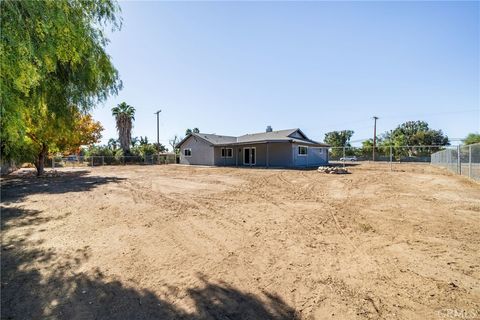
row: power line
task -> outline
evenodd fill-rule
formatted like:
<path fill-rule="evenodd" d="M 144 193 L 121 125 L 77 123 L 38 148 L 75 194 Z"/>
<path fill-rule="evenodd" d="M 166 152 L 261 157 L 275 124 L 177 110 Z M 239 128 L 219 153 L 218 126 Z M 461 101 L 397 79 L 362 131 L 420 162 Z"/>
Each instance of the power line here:
<path fill-rule="evenodd" d="M 441 115 L 454 114 L 465 113 L 476 112 L 480 112 L 480 109 L 470 109 L 466 110 L 462 110 L 450 111 L 431 113 L 423 114 L 400 115 L 382 116 L 383 119 L 393 118 L 397 118 L 416 117 L 432 116 Z"/>
<path fill-rule="evenodd" d="M 465 113 L 478 112 L 480 113 L 480 109 L 465 109 L 467 110 L 462 110 L 450 111 L 431 113 L 421 114 L 399 115 L 390 115 L 382 116 L 382 119 L 408 118 L 415 117 L 424 117 L 441 115 L 456 114 L 461 114 Z M 331 128 L 338 127 L 346 125 L 360 123 L 368 122 L 371 120 L 369 119 L 364 119 L 362 120 L 357 120 L 333 124 L 326 126 L 322 127 L 325 128 Z"/>

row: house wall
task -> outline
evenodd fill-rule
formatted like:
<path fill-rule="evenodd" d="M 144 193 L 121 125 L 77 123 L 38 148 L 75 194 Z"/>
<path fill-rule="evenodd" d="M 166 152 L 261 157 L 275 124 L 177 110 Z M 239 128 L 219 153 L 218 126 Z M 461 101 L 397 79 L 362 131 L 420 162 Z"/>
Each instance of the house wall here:
<path fill-rule="evenodd" d="M 244 148 L 249 148 L 254 147 L 256 150 L 256 162 L 254 166 L 267 167 L 267 144 L 247 144 L 238 146 L 232 146 L 233 152 L 233 158 L 221 158 L 221 151 L 222 147 L 214 147 L 214 164 L 220 166 L 249 166 L 244 164 Z M 292 154 L 291 143 L 268 143 L 268 149 L 269 167 L 292 167 Z"/>
<path fill-rule="evenodd" d="M 230 148 L 232 149 L 233 154 L 231 158 L 225 157 L 227 158 L 222 158 L 221 155 L 221 151 L 224 147 L 214 147 L 214 165 L 219 166 L 235 166 L 236 164 L 236 159 L 238 151 L 238 147 L 237 146 L 234 146 L 230 147 L 225 147 L 225 149 Z M 240 162 L 237 163 L 240 165 Z"/>
<path fill-rule="evenodd" d="M 289 142 L 287 143 L 269 143 L 269 167 L 292 167 L 292 160 L 291 143 Z"/>
<path fill-rule="evenodd" d="M 298 147 L 303 145 L 302 144 L 294 143 L 292 145 L 292 150 L 294 165 L 296 167 L 313 167 L 328 164 L 328 148 L 308 147 L 307 155 L 298 155 Z"/>
<path fill-rule="evenodd" d="M 266 145 L 264 144 L 244 144 L 246 145 L 236 146 L 236 148 L 238 161 L 238 165 L 241 166 L 250 166 L 244 164 L 244 149 L 247 148 L 255 148 L 256 160 L 255 158 L 256 162 L 253 166 L 258 166 L 262 167 L 266 166 Z"/>
<path fill-rule="evenodd" d="M 181 145 L 180 150 L 180 164 L 203 165 L 214 165 L 214 147 L 204 140 L 195 136 L 191 136 Z M 189 158 L 184 155 L 184 149 L 191 149 L 192 154 Z"/>
<path fill-rule="evenodd" d="M 181 153 L 180 158 L 180 164 L 205 165 L 228 166 L 244 166 L 244 148 L 254 147 L 256 150 L 256 162 L 254 166 L 263 167 L 267 167 L 267 144 L 249 144 L 238 146 L 232 146 L 233 156 L 230 158 L 221 158 L 221 151 L 222 147 L 214 147 L 204 140 L 198 137 L 192 136 L 183 143 L 180 149 Z M 328 164 L 328 148 L 308 147 L 307 156 L 298 155 L 298 146 L 303 144 L 286 142 L 288 143 L 268 143 L 268 154 L 269 167 L 313 167 Z M 187 147 L 192 150 L 192 157 L 184 157 L 184 151 Z"/>

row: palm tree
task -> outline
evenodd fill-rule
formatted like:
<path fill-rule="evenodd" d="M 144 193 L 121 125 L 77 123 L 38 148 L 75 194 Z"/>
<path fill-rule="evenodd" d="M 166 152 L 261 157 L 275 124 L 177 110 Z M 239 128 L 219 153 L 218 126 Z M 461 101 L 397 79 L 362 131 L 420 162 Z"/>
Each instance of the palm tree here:
<path fill-rule="evenodd" d="M 136 147 L 139 142 L 139 138 L 137 137 L 135 137 L 131 139 L 131 146 L 132 148 Z"/>
<path fill-rule="evenodd" d="M 194 133 L 199 133 L 200 131 L 199 129 L 195 127 L 194 129 L 189 129 L 191 128 L 186 129 L 185 135 L 188 135 Z"/>
<path fill-rule="evenodd" d="M 140 136 L 140 145 L 147 145 L 149 144 L 148 137 L 146 136 L 144 137 Z"/>
<path fill-rule="evenodd" d="M 113 138 L 110 138 L 108 142 L 108 146 L 111 150 L 116 151 L 118 144 L 118 140 Z"/>
<path fill-rule="evenodd" d="M 131 106 L 124 102 L 121 103 L 112 109 L 112 114 L 116 119 L 116 127 L 118 131 L 119 135 L 120 146 L 123 150 L 124 154 L 128 154 L 130 149 L 131 137 L 131 132 L 133 125 L 134 116 L 135 112 L 135 108 Z"/>

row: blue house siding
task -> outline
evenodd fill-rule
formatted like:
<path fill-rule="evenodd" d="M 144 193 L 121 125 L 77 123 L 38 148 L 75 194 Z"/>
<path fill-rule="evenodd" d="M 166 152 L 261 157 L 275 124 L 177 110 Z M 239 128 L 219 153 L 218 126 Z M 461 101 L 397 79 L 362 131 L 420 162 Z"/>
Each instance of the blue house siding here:
<path fill-rule="evenodd" d="M 294 167 L 314 167 L 328 164 L 328 148 L 317 147 L 313 147 L 295 143 L 292 143 L 292 150 L 294 162 Z M 303 146 L 307 147 L 307 155 L 300 155 L 298 152 L 298 146 Z"/>
<path fill-rule="evenodd" d="M 293 166 L 292 157 L 291 147 L 291 143 L 269 143 L 268 147 L 269 149 L 269 167 L 282 167 L 287 168 Z"/>
<path fill-rule="evenodd" d="M 238 152 L 236 147 L 234 146 L 222 147 L 215 146 L 217 147 L 214 147 L 214 165 L 219 166 L 235 166 L 237 162 L 236 161 L 237 154 Z M 232 157 L 222 157 L 222 149 L 225 149 L 227 153 L 227 149 L 232 149 Z"/>

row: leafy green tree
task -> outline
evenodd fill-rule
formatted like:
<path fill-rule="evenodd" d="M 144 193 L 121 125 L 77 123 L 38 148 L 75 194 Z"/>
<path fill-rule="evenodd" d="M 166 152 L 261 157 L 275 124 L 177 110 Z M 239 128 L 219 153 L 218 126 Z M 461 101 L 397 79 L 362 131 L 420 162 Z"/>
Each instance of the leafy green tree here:
<path fill-rule="evenodd" d="M 156 149 L 158 146 L 158 152 L 163 153 L 161 152 L 166 152 L 169 150 L 166 147 L 166 146 L 161 143 L 158 144 L 156 143 L 151 144 L 155 146 Z"/>
<path fill-rule="evenodd" d="M 354 131 L 350 130 L 345 130 L 341 131 L 335 131 L 329 132 L 325 134 L 324 142 L 328 144 L 332 147 L 331 154 L 332 158 L 337 158 L 343 156 L 343 150 L 339 147 L 350 147 L 350 140 L 354 133 Z"/>
<path fill-rule="evenodd" d="M 59 140 L 67 136 L 75 128 L 72 119 L 78 110 L 85 113 L 92 109 L 99 101 L 103 101 L 111 94 L 116 94 L 121 86 L 118 74 L 105 50 L 108 40 L 104 35 L 104 28 L 109 25 L 116 29 L 120 24 L 117 15 L 119 11 L 118 5 L 111 0 L 95 0 L 21 1 L 5 0 L 0 2 L 0 19 L 1 23 L 0 44 L 0 76 L 1 98 L 0 111 L 1 115 L 0 124 L 2 129 L 0 134 L 2 159 L 32 158 L 37 168 L 37 174 L 42 175 L 44 168 L 44 160 L 50 150 L 59 148 Z"/>
<path fill-rule="evenodd" d="M 476 133 L 471 133 L 467 135 L 467 136 L 463 141 L 464 144 L 467 145 L 478 143 L 480 143 L 480 134 Z"/>
<path fill-rule="evenodd" d="M 132 147 L 131 152 L 132 155 L 139 156 L 143 157 L 152 155 L 157 154 L 157 146 L 156 142 L 151 144 L 139 144 L 138 146 Z M 160 143 L 159 152 L 165 152 L 166 150 L 165 146 Z"/>
<path fill-rule="evenodd" d="M 350 145 L 350 140 L 354 133 L 354 131 L 350 130 L 344 130 L 342 131 L 335 131 L 329 132 L 325 134 L 324 142 L 328 144 L 333 147 L 342 147 L 344 146 L 349 147 Z"/>
<path fill-rule="evenodd" d="M 86 148 L 82 149 L 82 154 L 87 157 L 96 156 L 113 157 L 115 154 L 115 150 L 113 150 L 107 146 L 106 146 L 93 145 Z"/>
<path fill-rule="evenodd" d="M 436 130 L 430 129 L 428 123 L 424 121 L 409 121 L 400 125 L 395 129 L 384 134 L 386 144 L 398 146 L 425 146 L 427 145 L 442 146 L 450 144 L 447 136 L 443 134 L 442 130 Z"/>
<path fill-rule="evenodd" d="M 187 130 L 186 128 L 185 135 L 188 135 L 192 133 L 200 133 L 200 130 L 196 127 L 192 129 L 189 128 Z"/>
<path fill-rule="evenodd" d="M 427 156 L 436 151 L 440 150 L 442 146 L 449 145 L 449 140 L 447 136 L 443 134 L 442 130 L 436 130 L 430 129 L 428 123 L 424 121 L 408 121 L 398 126 L 394 130 L 384 133 L 382 141 L 379 146 L 384 148 L 392 146 L 393 153 L 395 158 L 398 159 L 402 156 Z"/>
<path fill-rule="evenodd" d="M 140 145 L 136 147 L 132 148 L 131 153 L 134 155 L 143 157 L 153 155 L 157 153 L 156 146 L 153 144 L 148 144 L 146 145 Z"/>
<path fill-rule="evenodd" d="M 134 118 L 135 112 L 135 108 L 131 106 L 124 102 L 123 102 L 118 105 L 112 109 L 112 114 L 116 120 L 116 126 L 119 136 L 120 145 L 125 155 L 129 155 L 131 140 L 131 132 L 133 125 Z"/>
<path fill-rule="evenodd" d="M 373 139 L 371 138 L 372 139 L 368 139 L 362 142 L 361 153 L 361 155 L 367 158 L 367 159 L 372 155 L 373 147 Z M 377 138 L 376 144 L 378 145 L 378 140 Z"/>

